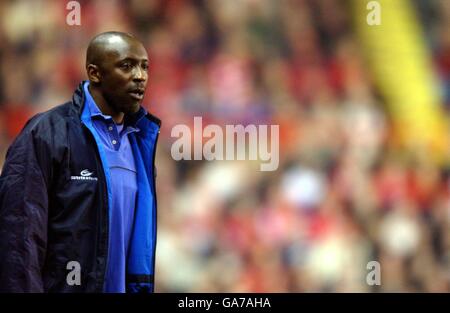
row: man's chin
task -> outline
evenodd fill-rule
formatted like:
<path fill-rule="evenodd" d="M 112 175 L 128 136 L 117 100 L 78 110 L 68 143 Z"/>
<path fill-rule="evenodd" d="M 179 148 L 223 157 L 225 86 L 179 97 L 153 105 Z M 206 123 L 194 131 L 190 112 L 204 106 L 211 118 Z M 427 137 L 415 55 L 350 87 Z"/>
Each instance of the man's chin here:
<path fill-rule="evenodd" d="M 142 101 L 137 101 L 133 103 L 131 103 L 126 107 L 124 108 L 123 112 L 126 114 L 133 114 L 139 111 Z"/>

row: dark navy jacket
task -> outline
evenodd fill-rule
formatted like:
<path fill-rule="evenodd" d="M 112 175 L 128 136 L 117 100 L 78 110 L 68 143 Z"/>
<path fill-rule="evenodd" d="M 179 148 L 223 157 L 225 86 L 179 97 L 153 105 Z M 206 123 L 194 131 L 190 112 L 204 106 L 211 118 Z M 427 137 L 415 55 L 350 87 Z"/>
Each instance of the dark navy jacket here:
<path fill-rule="evenodd" d="M 102 157 L 92 132 L 82 119 L 84 104 L 84 95 L 81 83 L 75 92 L 71 101 L 39 114 L 30 119 L 8 150 L 4 166 L 0 177 L 0 292 L 102 292 L 108 258 L 108 217 L 109 193 L 107 181 L 108 171 L 102 162 Z M 132 134 L 130 140 L 141 153 L 144 175 L 148 180 L 145 185 L 151 190 L 145 191 L 152 195 L 153 221 L 151 274 L 154 272 L 154 260 L 156 245 L 156 204 L 154 159 L 161 120 L 148 113 L 143 122 L 147 124 L 143 131 Z M 69 261 L 78 261 L 81 267 L 81 285 L 69 285 L 66 279 L 72 268 L 67 268 Z"/>

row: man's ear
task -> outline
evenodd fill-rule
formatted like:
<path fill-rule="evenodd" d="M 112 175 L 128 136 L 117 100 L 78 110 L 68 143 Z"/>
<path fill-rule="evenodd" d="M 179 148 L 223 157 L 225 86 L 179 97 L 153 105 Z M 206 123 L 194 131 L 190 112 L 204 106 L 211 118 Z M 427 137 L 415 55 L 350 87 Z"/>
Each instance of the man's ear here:
<path fill-rule="evenodd" d="M 100 83 L 101 79 L 101 74 L 98 66 L 93 64 L 88 64 L 86 69 L 88 77 L 91 82 L 96 84 Z"/>

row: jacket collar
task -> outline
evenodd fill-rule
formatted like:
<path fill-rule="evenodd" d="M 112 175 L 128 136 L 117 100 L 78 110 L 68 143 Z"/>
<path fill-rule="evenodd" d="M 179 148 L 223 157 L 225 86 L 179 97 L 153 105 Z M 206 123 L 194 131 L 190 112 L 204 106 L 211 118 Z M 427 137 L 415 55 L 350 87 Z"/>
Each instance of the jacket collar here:
<path fill-rule="evenodd" d="M 74 112 L 80 119 L 81 121 L 83 111 L 86 103 L 86 99 L 85 94 L 83 88 L 85 82 L 88 82 L 85 80 L 80 83 L 74 92 L 72 99 L 73 108 Z M 154 123 L 160 128 L 161 126 L 161 121 L 159 118 L 148 112 L 145 116 L 146 118 Z"/>

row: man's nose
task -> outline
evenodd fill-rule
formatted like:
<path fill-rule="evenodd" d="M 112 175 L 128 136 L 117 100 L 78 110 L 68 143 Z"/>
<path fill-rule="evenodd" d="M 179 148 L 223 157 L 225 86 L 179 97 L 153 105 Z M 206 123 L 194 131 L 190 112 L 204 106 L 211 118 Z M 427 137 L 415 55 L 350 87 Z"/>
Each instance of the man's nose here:
<path fill-rule="evenodd" d="M 147 75 L 146 71 L 139 67 L 138 66 L 134 72 L 133 79 L 133 80 L 144 81 L 146 80 L 147 76 Z"/>

